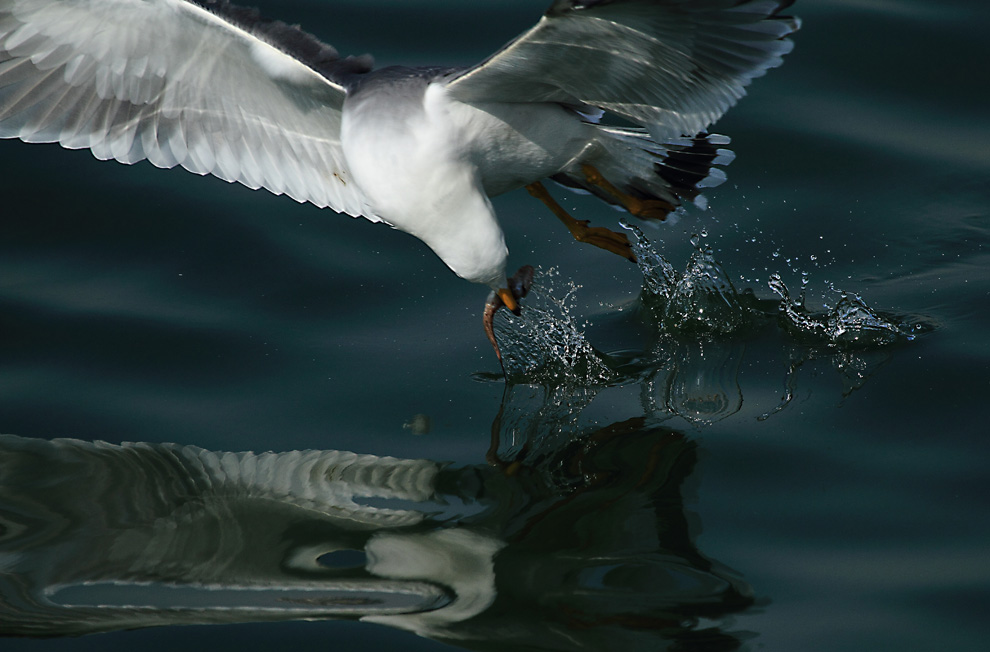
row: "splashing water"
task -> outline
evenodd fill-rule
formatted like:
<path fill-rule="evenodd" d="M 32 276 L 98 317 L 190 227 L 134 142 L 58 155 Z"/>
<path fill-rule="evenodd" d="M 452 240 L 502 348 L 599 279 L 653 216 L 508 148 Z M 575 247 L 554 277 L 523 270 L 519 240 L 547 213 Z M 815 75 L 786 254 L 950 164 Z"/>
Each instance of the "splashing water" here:
<path fill-rule="evenodd" d="M 671 264 L 657 250 L 638 227 L 623 219 L 619 224 L 625 229 L 633 233 L 634 237 L 630 243 L 637 260 L 637 264 L 643 276 L 643 294 L 650 297 L 657 297 L 663 299 L 669 299 L 673 294 L 678 281 L 678 275 Z"/>
<path fill-rule="evenodd" d="M 657 250 L 639 228 L 624 220 L 622 226 L 633 233 L 632 247 L 644 279 L 641 301 L 666 331 L 688 335 L 710 334 L 724 335 L 736 332 L 751 324 L 753 316 L 752 310 L 742 304 L 741 298 L 721 265 L 716 261 L 711 248 L 701 241 L 705 234 L 692 236 L 691 243 L 696 249 L 683 273 L 676 272 L 671 264 Z"/>
<path fill-rule="evenodd" d="M 806 309 L 803 289 L 798 299 L 793 299 L 779 274 L 772 274 L 768 282 L 769 287 L 781 298 L 779 309 L 781 320 L 784 328 L 800 339 L 842 349 L 877 347 L 915 339 L 909 330 L 882 316 L 865 303 L 858 295 L 840 291 L 840 299 L 834 307 L 821 314 L 813 314 Z"/>
<path fill-rule="evenodd" d="M 644 281 L 638 302 L 640 316 L 648 329 L 643 348 L 602 353 L 590 344 L 575 314 L 576 296 L 581 286 L 562 280 L 557 269 L 540 270 L 520 317 L 504 311 L 496 326 L 509 384 L 542 385 L 546 388 L 560 388 L 566 396 L 576 388 L 588 389 L 587 401 L 606 388 L 634 384 L 641 385 L 640 402 L 652 419 L 681 418 L 699 428 L 741 413 L 744 402 L 739 377 L 748 342 L 763 341 L 768 330 L 781 329 L 787 337 L 782 354 L 791 361 L 785 374 L 783 395 L 778 405 L 755 416 L 762 421 L 785 409 L 795 397 L 800 369 L 807 363 L 825 359 L 843 379 L 843 398 L 863 385 L 889 358 L 888 347 L 911 340 L 931 327 L 918 321 L 912 323 L 874 310 L 859 296 L 834 290 L 840 299 L 820 312 L 808 311 L 804 301 L 810 275 L 802 272 L 799 296 L 795 300 L 778 273 L 770 276 L 769 287 L 779 298 L 758 298 L 750 288 L 738 292 L 700 233 L 690 239 L 695 250 L 683 272 L 676 270 L 634 224 L 622 223 L 634 235 L 630 239 Z M 565 409 L 570 405 L 555 394 L 547 399 L 550 407 Z"/>
<path fill-rule="evenodd" d="M 804 307 L 804 293 L 809 281 L 808 274 L 802 272 L 800 296 L 794 301 L 779 274 L 771 274 L 769 288 L 781 298 L 780 303 L 761 301 L 750 294 L 738 292 L 722 267 L 715 259 L 711 248 L 703 243 L 704 232 L 691 238 L 695 251 L 685 271 L 679 274 L 635 225 L 623 221 L 622 226 L 634 234 L 633 247 L 644 277 L 642 300 L 665 331 L 688 335 L 726 335 L 736 333 L 779 311 L 784 328 L 798 339 L 817 344 L 822 343 L 843 349 L 882 346 L 913 339 L 911 325 L 899 325 L 871 308 L 859 295 L 836 290 L 841 297 L 834 307 L 821 314 L 811 314 Z"/>
<path fill-rule="evenodd" d="M 504 310 L 505 319 L 496 323 L 496 331 L 503 353 L 503 362 L 507 376 L 515 379 L 564 381 L 589 385 L 605 384 L 615 379 L 617 375 L 605 360 L 605 356 L 594 349 L 584 336 L 583 329 L 572 315 L 575 294 L 580 287 L 571 281 L 567 283 L 562 297 L 557 297 L 558 289 L 553 286 L 553 279 L 559 276 L 557 269 L 551 268 L 545 272 L 539 269 L 521 315 L 515 316 Z"/>

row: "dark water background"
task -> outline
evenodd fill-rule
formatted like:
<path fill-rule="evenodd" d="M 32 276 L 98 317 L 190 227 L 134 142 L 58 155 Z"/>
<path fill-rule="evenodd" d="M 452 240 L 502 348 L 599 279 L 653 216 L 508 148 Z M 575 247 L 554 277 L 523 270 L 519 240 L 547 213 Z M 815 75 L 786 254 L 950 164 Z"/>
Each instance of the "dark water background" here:
<path fill-rule="evenodd" d="M 820 311 L 844 290 L 916 330 L 913 340 L 850 352 L 807 345 L 773 326 L 741 338 L 710 338 L 707 350 L 678 352 L 682 378 L 627 380 L 592 389 L 573 379 L 518 379 L 507 394 L 479 321 L 485 290 L 456 279 L 421 243 L 396 231 L 181 171 L 98 162 L 87 153 L 0 141 L 0 431 L 26 438 L 188 443 L 213 451 L 330 449 L 448 462 L 457 468 L 485 468 L 492 423 L 501 412 L 537 440 L 583 436 L 622 422 L 657 429 L 690 444 L 695 458 L 681 493 L 693 548 L 751 591 L 752 605 L 694 616 L 746 647 L 771 650 L 985 650 L 990 589 L 987 396 L 990 391 L 990 122 L 986 40 L 990 15 L 979 1 L 820 0 L 800 2 L 792 9 L 805 20 L 794 52 L 717 125 L 737 154 L 726 184 L 708 193 L 712 207 L 648 235 L 677 269 L 684 269 L 700 232 L 736 287 L 776 301 L 767 283 L 774 272 L 796 293 L 806 272 L 808 307 Z M 538 2 L 293 2 L 259 2 L 270 14 L 299 23 L 345 53 L 373 52 L 380 63 L 472 63 L 533 23 L 544 7 Z M 636 306 L 643 274 L 615 257 L 575 243 L 540 204 L 518 191 L 494 201 L 507 234 L 512 266 L 530 263 L 557 270 L 553 292 L 578 284 L 571 312 L 597 350 L 630 359 L 660 345 Z M 445 645 L 374 624 L 327 621 L 158 628 L 66 639 L 3 639 L 3 650 L 227 648 L 439 649 Z M 706 419 L 669 409 L 676 387 L 694 382 L 720 387 L 733 407 Z M 627 624 L 638 636 L 613 639 L 614 647 L 664 648 L 670 639 L 640 624 Z M 603 224 L 618 216 L 594 201 L 566 199 L 582 216 Z M 430 417 L 429 433 L 404 427 L 416 414 Z"/>

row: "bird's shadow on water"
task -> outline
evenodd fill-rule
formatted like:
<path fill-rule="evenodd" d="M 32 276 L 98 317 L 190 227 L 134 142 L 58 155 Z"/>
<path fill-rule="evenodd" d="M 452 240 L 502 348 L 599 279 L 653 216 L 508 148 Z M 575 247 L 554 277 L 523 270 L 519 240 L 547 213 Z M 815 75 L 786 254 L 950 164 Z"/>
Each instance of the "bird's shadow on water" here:
<path fill-rule="evenodd" d="M 801 369 L 824 361 L 844 379 L 840 396 L 855 391 L 898 349 L 927 328 L 921 323 L 878 313 L 850 294 L 824 313 L 809 312 L 780 285 L 778 301 L 735 290 L 709 251 L 700 247 L 685 272 L 679 274 L 640 245 L 645 287 L 635 307 L 614 318 L 644 325 L 644 347 L 604 354 L 588 343 L 568 312 L 568 298 L 540 291 L 522 316 L 500 328 L 509 380 L 491 427 L 491 444 L 485 460 L 463 466 L 329 450 L 255 454 L 219 452 L 175 444 L 122 444 L 0 436 L 0 636 L 67 636 L 162 625 L 344 618 L 376 622 L 470 649 L 733 650 L 755 635 L 735 629 L 732 617 L 773 599 L 697 547 L 699 516 L 691 506 L 699 452 L 693 431 L 741 415 L 765 420 L 788 408 L 798 392 Z M 746 407 L 747 377 L 756 360 L 767 361 L 761 373 L 779 376 L 780 400 Z M 598 397 L 615 394 L 606 411 L 597 409 Z"/>

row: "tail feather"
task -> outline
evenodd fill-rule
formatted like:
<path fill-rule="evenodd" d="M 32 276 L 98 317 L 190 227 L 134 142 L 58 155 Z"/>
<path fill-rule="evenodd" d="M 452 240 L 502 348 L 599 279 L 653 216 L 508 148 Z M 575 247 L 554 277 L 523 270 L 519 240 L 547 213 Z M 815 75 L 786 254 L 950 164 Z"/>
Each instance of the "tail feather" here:
<path fill-rule="evenodd" d="M 729 144 L 729 137 L 703 132 L 691 137 L 677 138 L 661 144 L 653 141 L 645 130 L 600 125 L 598 142 L 591 155 L 551 178 L 558 183 L 573 190 L 588 192 L 608 203 L 621 208 L 619 200 L 610 193 L 598 186 L 589 182 L 581 169 L 582 164 L 591 164 L 616 188 L 636 199 L 658 201 L 668 204 L 671 211 L 687 202 L 693 203 L 702 208 L 707 207 L 707 201 L 701 193 L 702 189 L 716 186 L 725 181 L 725 173 L 716 166 L 725 166 L 733 160 L 735 154 L 721 146 Z"/>

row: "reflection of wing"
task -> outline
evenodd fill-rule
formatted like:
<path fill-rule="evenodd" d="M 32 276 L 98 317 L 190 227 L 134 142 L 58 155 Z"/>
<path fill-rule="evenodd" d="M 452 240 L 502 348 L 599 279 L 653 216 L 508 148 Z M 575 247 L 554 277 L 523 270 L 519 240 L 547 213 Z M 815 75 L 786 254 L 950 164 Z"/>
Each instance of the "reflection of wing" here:
<path fill-rule="evenodd" d="M 401 613 L 436 609 L 452 602 L 445 588 L 431 581 L 378 575 L 364 570 L 363 547 L 375 533 L 404 531 L 425 521 L 424 507 L 435 512 L 437 505 L 430 501 L 440 467 L 429 460 L 406 460 L 336 451 L 299 451 L 284 453 L 217 453 L 190 446 L 139 443 L 119 445 L 66 440 L 45 441 L 0 435 L 0 635 L 55 636 L 178 623 L 216 623 Z M 373 561 L 386 569 L 390 560 L 379 558 Z M 398 542 L 385 552 L 402 553 Z"/>
<path fill-rule="evenodd" d="M 449 93 L 463 101 L 544 101 L 589 105 L 610 111 L 647 126 L 655 140 L 698 133 L 712 123 L 744 94 L 743 88 L 753 78 L 781 63 L 781 57 L 791 49 L 791 42 L 781 39 L 798 28 L 798 20 L 775 14 L 794 0 L 710 0 L 692 3 L 681 0 L 557 0 L 538 24 L 482 63 L 465 71 L 450 83 Z"/>
<path fill-rule="evenodd" d="M 339 59 L 334 49 L 287 25 L 262 21 L 253 13 L 213 2 L 224 18 L 183 0 L 105 0 L 98 3 L 79 0 L 0 0 L 0 136 L 34 142 L 58 142 L 69 148 L 89 148 L 99 158 L 131 163 L 145 159 L 160 167 L 180 166 L 199 174 L 210 174 L 254 188 L 264 187 L 273 192 L 377 221 L 365 208 L 365 200 L 349 179 L 339 145 L 340 108 L 344 97 L 343 77 L 369 68 L 366 60 Z"/>

